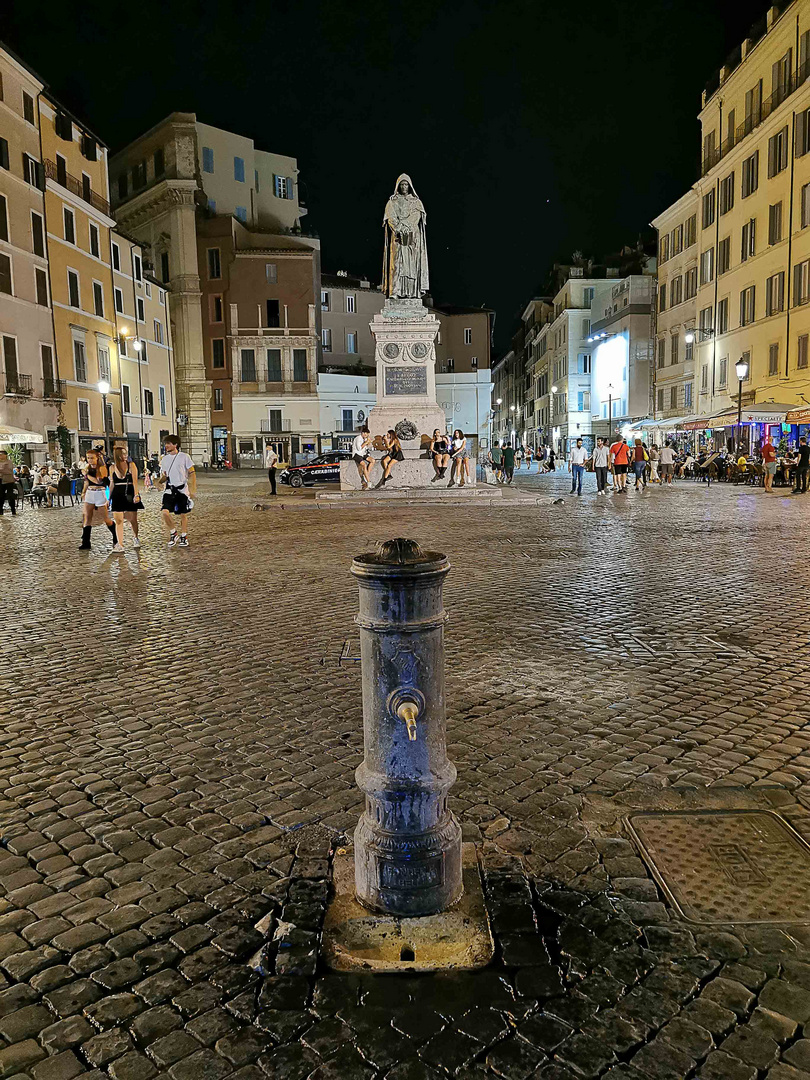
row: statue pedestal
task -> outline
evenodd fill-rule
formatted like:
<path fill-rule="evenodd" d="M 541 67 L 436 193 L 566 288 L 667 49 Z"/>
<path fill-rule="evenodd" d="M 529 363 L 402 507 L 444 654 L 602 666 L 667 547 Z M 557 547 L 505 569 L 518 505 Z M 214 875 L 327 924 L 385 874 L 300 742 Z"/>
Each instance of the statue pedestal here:
<path fill-rule="evenodd" d="M 437 404 L 435 384 L 435 342 L 441 325 L 419 299 L 387 299 L 382 312 L 376 315 L 369 325 L 375 340 L 376 372 L 376 404 L 368 417 L 372 443 L 390 429 L 396 430 L 406 459 L 425 457 L 435 428 L 444 431 L 446 424 L 444 410 Z M 379 450 L 375 447 L 375 457 L 379 457 Z"/>

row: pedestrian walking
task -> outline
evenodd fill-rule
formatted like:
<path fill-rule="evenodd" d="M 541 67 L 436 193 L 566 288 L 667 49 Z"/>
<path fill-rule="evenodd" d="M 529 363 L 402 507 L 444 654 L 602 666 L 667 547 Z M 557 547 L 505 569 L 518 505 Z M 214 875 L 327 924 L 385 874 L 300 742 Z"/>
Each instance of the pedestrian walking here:
<path fill-rule="evenodd" d="M 271 489 L 271 495 L 276 497 L 276 475 L 277 465 L 279 460 L 278 455 L 272 444 L 267 443 L 264 452 L 264 465 L 267 470 Z"/>
<path fill-rule="evenodd" d="M 465 486 L 466 464 L 469 457 L 466 438 L 460 429 L 454 429 L 451 445 L 451 459 L 452 463 L 451 474 L 451 483 L 447 486 L 453 486 L 457 478 L 459 482 L 459 486 Z"/>
<path fill-rule="evenodd" d="M 370 454 L 371 443 L 368 425 L 363 425 L 354 440 L 352 446 L 352 454 L 360 477 L 362 490 L 366 490 L 369 485 L 369 477 L 376 460 Z"/>
<path fill-rule="evenodd" d="M 128 460 L 127 451 L 122 447 L 115 447 L 113 451 L 114 462 L 110 474 L 110 506 L 115 525 L 116 543 L 112 550 L 118 553 L 124 552 L 123 541 L 123 529 L 125 517 L 130 521 L 134 535 L 134 548 L 140 548 L 137 524 L 137 511 L 143 509 L 138 488 L 138 470 L 136 464 Z"/>
<path fill-rule="evenodd" d="M 546 462 L 547 467 L 546 471 L 551 472 L 556 471 L 556 456 L 553 447 L 549 447 Z"/>
<path fill-rule="evenodd" d="M 659 462 L 659 451 L 656 444 L 652 444 L 649 451 L 649 462 L 650 474 L 649 478 L 651 483 L 660 483 L 658 470 Z"/>
<path fill-rule="evenodd" d="M 430 451 L 434 469 L 434 476 L 430 482 L 443 479 L 450 462 L 450 440 L 447 433 L 441 433 L 439 429 L 435 429 L 430 444 Z"/>
<path fill-rule="evenodd" d="M 585 462 L 588 456 L 587 452 L 583 446 L 583 442 L 581 438 L 576 440 L 576 445 L 570 450 L 569 457 L 568 467 L 572 477 L 572 481 L 571 494 L 582 495 L 582 482 L 585 470 Z"/>
<path fill-rule="evenodd" d="M 620 438 L 610 448 L 610 459 L 614 474 L 614 489 L 616 493 L 626 493 L 627 473 L 630 460 L 630 451 L 625 438 Z"/>
<path fill-rule="evenodd" d="M 381 459 L 381 464 L 383 472 L 381 478 L 376 487 L 381 489 L 391 478 L 391 472 L 394 462 L 400 462 L 404 460 L 404 455 L 402 450 L 400 441 L 394 429 L 389 429 L 383 438 L 385 449 L 384 453 Z"/>
<path fill-rule="evenodd" d="M 661 476 L 661 483 L 671 487 L 674 472 L 675 452 L 669 441 L 667 441 L 660 451 L 660 459 L 659 468 Z"/>
<path fill-rule="evenodd" d="M 16 499 L 17 489 L 13 466 L 6 450 L 0 450 L 0 515 L 4 514 L 5 501 L 8 501 L 11 515 L 16 517 Z"/>
<path fill-rule="evenodd" d="M 170 531 L 168 545 L 171 549 L 176 546 L 186 548 L 190 546 L 187 532 L 188 516 L 193 507 L 192 497 L 196 492 L 196 475 L 195 466 L 190 456 L 180 449 L 181 444 L 179 436 L 173 434 L 166 437 L 164 441 L 165 454 L 160 462 L 160 475 L 158 483 L 164 490 L 162 502 L 162 519 Z M 172 520 L 172 516 L 180 518 L 180 535 Z"/>
<path fill-rule="evenodd" d="M 204 471 L 208 471 L 210 462 L 210 454 L 207 448 L 202 451 L 202 463 Z M 275 495 L 275 488 L 273 492 Z"/>
<path fill-rule="evenodd" d="M 515 477 L 515 448 L 509 443 L 503 443 L 503 467 L 504 483 L 511 484 Z"/>
<path fill-rule="evenodd" d="M 526 451 L 526 455 L 527 473 L 531 473 L 531 467 L 534 456 L 532 447 L 528 447 Z"/>
<path fill-rule="evenodd" d="M 496 440 L 490 452 L 489 459 L 495 475 L 496 482 L 502 482 L 503 478 L 502 470 L 503 468 L 503 452 L 499 442 Z"/>
<path fill-rule="evenodd" d="M 117 543 L 115 525 L 109 514 L 107 503 L 108 497 L 106 488 L 109 482 L 109 472 L 101 454 L 93 448 L 87 452 L 88 467 L 85 476 L 83 491 L 83 519 L 82 540 L 79 550 L 91 550 L 91 533 L 93 525 L 101 523 L 107 526 L 113 539 L 113 546 Z"/>
<path fill-rule="evenodd" d="M 772 492 L 773 479 L 776 472 L 777 462 L 777 454 L 776 449 L 773 445 L 770 435 L 768 434 L 762 446 L 762 455 L 764 470 L 764 488 L 766 492 Z"/>
<path fill-rule="evenodd" d="M 798 457 L 795 473 L 795 488 L 792 494 L 806 493 L 808 484 L 808 468 L 810 468 L 810 449 L 806 436 L 801 436 L 799 440 Z"/>
<path fill-rule="evenodd" d="M 593 452 L 593 463 L 597 486 L 597 495 L 605 496 L 607 493 L 607 479 L 610 460 L 609 448 L 605 444 L 605 440 L 600 437 L 597 440 L 597 444 Z"/>
<path fill-rule="evenodd" d="M 646 475 L 648 456 L 641 439 L 637 438 L 634 440 L 633 457 L 633 468 L 635 476 L 635 490 L 646 489 L 647 482 Z"/>

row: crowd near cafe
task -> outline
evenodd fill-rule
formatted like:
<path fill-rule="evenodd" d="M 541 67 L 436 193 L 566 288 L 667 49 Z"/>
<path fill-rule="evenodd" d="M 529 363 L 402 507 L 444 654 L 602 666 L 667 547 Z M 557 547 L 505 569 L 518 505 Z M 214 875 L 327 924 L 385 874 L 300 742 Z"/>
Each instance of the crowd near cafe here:
<path fill-rule="evenodd" d="M 663 419 L 645 419 L 630 425 L 629 438 L 641 438 L 648 444 L 662 445 L 668 441 L 680 451 L 697 453 L 702 450 L 721 451 L 735 448 L 739 444 L 745 453 L 756 453 L 768 436 L 777 448 L 781 443 L 786 450 L 796 449 L 800 436 L 810 436 L 810 406 L 799 408 L 789 404 L 765 403 L 743 407 L 740 415 L 736 406 L 711 415 L 695 415 Z"/>

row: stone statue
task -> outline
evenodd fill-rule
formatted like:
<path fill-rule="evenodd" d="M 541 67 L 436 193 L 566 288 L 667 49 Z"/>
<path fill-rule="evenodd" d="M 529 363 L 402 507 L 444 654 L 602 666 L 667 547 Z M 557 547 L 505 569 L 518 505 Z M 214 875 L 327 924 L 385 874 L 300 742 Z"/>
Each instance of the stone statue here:
<path fill-rule="evenodd" d="M 401 174 L 397 180 L 395 190 L 386 206 L 383 225 L 385 234 L 382 288 L 387 298 L 420 298 L 429 291 L 428 264 L 426 246 L 426 216 L 423 204 L 417 195 L 408 174 Z"/>

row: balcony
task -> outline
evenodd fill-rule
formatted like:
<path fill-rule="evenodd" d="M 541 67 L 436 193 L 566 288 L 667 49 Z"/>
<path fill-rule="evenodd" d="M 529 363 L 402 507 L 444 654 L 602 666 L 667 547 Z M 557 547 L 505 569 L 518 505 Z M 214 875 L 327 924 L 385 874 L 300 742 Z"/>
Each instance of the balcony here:
<path fill-rule="evenodd" d="M 727 139 L 722 142 L 720 146 L 709 153 L 703 158 L 701 175 L 704 176 L 738 144 L 764 121 L 794 92 L 805 83 L 810 75 L 810 59 L 795 71 L 791 73 L 787 83 L 778 87 L 773 94 L 752 111 Z"/>
<path fill-rule="evenodd" d="M 30 375 L 16 374 L 6 374 L 5 383 L 6 388 L 5 391 L 6 396 L 22 398 L 28 398 L 32 396 L 32 379 Z"/>
<path fill-rule="evenodd" d="M 45 378 L 44 383 L 43 398 L 52 401 L 62 401 L 66 400 L 66 381 L 59 379 Z"/>
<path fill-rule="evenodd" d="M 110 216 L 110 205 L 108 201 L 97 194 L 85 183 L 62 169 L 53 161 L 46 159 L 44 165 L 46 178 L 54 181 L 91 205 L 97 210 L 106 215 Z"/>
<path fill-rule="evenodd" d="M 269 420 L 260 420 L 260 432 L 263 434 L 279 434 L 291 431 L 291 420 L 281 420 L 281 426 Z"/>

